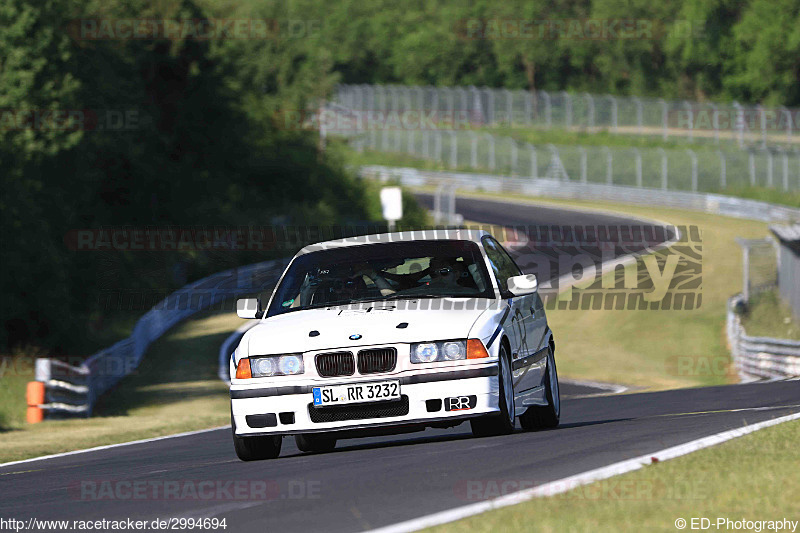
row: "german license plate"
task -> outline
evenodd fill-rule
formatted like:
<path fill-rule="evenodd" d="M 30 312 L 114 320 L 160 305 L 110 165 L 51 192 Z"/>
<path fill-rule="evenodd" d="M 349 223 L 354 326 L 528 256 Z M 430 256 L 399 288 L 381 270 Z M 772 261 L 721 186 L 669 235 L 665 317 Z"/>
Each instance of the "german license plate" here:
<path fill-rule="evenodd" d="M 312 387 L 314 406 L 330 406 L 379 401 L 396 400 L 401 398 L 399 380 L 388 380 L 379 382 L 357 383 L 324 387 Z"/>

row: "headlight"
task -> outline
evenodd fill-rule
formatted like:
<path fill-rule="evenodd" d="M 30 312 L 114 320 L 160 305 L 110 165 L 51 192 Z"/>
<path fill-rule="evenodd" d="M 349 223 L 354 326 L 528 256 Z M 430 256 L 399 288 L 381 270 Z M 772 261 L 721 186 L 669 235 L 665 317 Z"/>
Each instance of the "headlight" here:
<path fill-rule="evenodd" d="M 411 356 L 410 358 L 412 363 L 428 363 L 438 361 L 449 361 L 462 360 L 467 358 L 466 349 L 466 341 L 462 340 L 453 340 L 449 341 L 445 341 L 411 344 Z"/>
<path fill-rule="evenodd" d="M 451 341 L 443 343 L 443 347 L 442 352 L 446 360 L 457 360 L 466 358 L 466 354 L 465 343 L 462 341 Z"/>
<path fill-rule="evenodd" d="M 269 377 L 274 376 L 303 374 L 304 368 L 302 355 L 298 354 L 290 354 L 286 355 L 257 357 L 250 357 L 250 364 L 252 372 L 252 377 Z"/>
<path fill-rule="evenodd" d="M 291 375 L 303 373 L 303 360 L 301 356 L 295 355 L 287 355 L 285 356 L 281 356 L 279 360 L 279 371 L 285 375 Z"/>
<path fill-rule="evenodd" d="M 421 343 L 419 344 L 412 345 L 411 360 L 412 362 L 421 363 L 426 363 L 435 361 L 438 357 L 439 353 L 438 347 L 436 343 Z"/>

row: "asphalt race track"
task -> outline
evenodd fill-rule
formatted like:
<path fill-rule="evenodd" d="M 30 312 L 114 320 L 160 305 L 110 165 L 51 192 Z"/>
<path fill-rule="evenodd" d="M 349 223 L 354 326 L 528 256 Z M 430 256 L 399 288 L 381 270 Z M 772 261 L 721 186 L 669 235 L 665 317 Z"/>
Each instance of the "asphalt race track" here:
<path fill-rule="evenodd" d="M 505 481 L 529 487 L 738 427 L 800 411 L 800 387 L 797 382 L 773 382 L 659 392 L 586 397 L 591 387 L 563 385 L 562 425 L 554 430 L 480 439 L 471 437 L 468 423 L 451 429 L 339 442 L 336 451 L 325 454 L 302 454 L 296 449 L 293 438 L 284 439 L 282 456 L 275 460 L 244 464 L 236 459 L 227 429 L 0 467 L 0 517 L 23 519 L 167 519 L 171 517 L 225 517 L 228 531 L 291 531 L 314 532 L 355 531 L 384 526 L 498 496 L 494 489 Z M 458 211 L 471 221 L 511 224 L 597 224 L 632 223 L 618 217 L 507 205 L 481 200 L 459 200 Z M 266 497 L 215 490 L 212 498 L 163 498 L 162 489 L 170 483 L 228 482 L 244 482 L 246 488 L 267 486 Z M 151 487 L 137 496 L 129 490 L 134 483 Z M 102 483 L 113 488 L 111 493 L 101 490 Z"/>

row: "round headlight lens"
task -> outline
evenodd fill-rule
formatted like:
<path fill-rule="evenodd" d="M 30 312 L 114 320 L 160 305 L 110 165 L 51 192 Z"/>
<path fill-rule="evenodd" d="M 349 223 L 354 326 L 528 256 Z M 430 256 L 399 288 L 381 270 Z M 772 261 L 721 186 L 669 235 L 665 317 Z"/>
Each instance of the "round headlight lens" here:
<path fill-rule="evenodd" d="M 292 375 L 301 373 L 303 370 L 303 363 L 301 357 L 294 355 L 281 356 L 279 360 L 279 368 L 281 372 L 286 375 Z"/>
<path fill-rule="evenodd" d="M 416 358 L 419 362 L 432 362 L 436 360 L 438 356 L 439 351 L 437 345 L 434 343 L 421 343 L 416 346 L 415 350 L 415 354 Z"/>
<path fill-rule="evenodd" d="M 445 359 L 450 360 L 457 360 L 465 358 L 465 353 L 464 344 L 461 342 L 447 342 L 443 344 L 443 352 Z"/>
<path fill-rule="evenodd" d="M 277 371 L 275 361 L 271 358 L 263 357 L 250 360 L 253 374 L 254 377 L 265 377 L 273 375 Z"/>

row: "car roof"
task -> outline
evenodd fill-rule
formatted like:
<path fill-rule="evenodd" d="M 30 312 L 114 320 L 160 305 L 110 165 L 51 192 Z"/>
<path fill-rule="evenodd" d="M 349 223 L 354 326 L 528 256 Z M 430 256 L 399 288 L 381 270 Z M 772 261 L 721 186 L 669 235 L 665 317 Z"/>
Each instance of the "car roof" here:
<path fill-rule="evenodd" d="M 490 235 L 488 231 L 473 229 L 429 229 L 422 230 L 376 234 L 358 236 L 321 242 L 309 245 L 300 250 L 297 255 L 301 255 L 311 252 L 325 249 L 347 247 L 368 244 L 421 241 L 444 240 L 463 240 L 479 243 L 484 236 Z"/>

